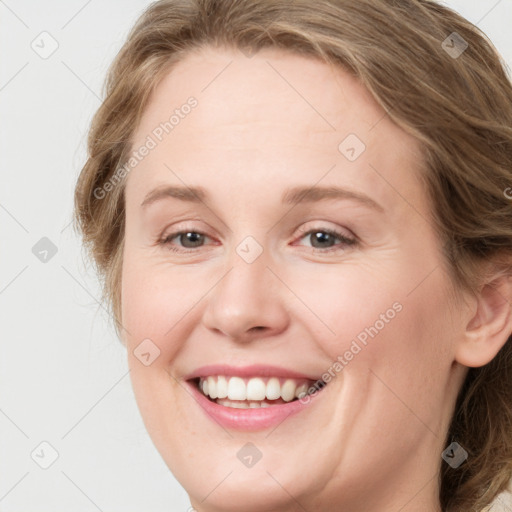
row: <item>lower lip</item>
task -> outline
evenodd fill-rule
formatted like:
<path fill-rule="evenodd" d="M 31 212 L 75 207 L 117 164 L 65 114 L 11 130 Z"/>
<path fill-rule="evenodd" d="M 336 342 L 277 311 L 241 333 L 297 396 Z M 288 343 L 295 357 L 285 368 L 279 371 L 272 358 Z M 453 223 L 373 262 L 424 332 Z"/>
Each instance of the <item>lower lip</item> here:
<path fill-rule="evenodd" d="M 272 427 L 276 427 L 287 418 L 304 410 L 316 399 L 320 392 L 310 395 L 308 401 L 304 402 L 297 400 L 284 404 L 271 405 L 265 408 L 256 408 L 238 409 L 220 405 L 212 401 L 199 391 L 195 382 L 187 381 L 192 391 L 193 395 L 205 413 L 214 421 L 226 428 L 248 431 L 263 430 Z"/>

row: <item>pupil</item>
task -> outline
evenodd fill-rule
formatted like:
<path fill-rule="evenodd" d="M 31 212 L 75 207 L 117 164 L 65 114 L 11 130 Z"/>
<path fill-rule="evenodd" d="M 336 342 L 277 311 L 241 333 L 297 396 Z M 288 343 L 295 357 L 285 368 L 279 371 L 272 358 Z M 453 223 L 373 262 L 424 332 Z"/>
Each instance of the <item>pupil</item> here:
<path fill-rule="evenodd" d="M 320 244 L 324 243 L 325 245 L 326 241 L 328 243 L 333 241 L 331 240 L 330 239 L 330 234 L 322 232 L 317 232 L 313 234 L 314 238 L 314 243 L 312 244 L 315 248 L 315 243 L 317 242 L 321 243 Z"/>

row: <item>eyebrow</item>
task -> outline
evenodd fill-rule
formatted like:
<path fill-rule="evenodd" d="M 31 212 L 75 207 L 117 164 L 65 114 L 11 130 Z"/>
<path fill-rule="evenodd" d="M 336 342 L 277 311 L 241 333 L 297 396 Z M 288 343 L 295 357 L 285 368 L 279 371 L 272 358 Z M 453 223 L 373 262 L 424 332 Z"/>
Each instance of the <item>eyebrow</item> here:
<path fill-rule="evenodd" d="M 310 187 L 298 186 L 285 191 L 282 197 L 282 203 L 294 205 L 304 202 L 312 203 L 330 199 L 351 199 L 377 211 L 384 213 L 384 208 L 370 197 L 364 194 L 353 190 L 332 186 L 324 187 L 316 186 Z M 209 198 L 206 190 L 202 187 L 163 186 L 155 189 L 149 192 L 141 204 L 141 207 L 145 208 L 151 204 L 164 199 L 173 198 L 182 201 L 196 203 L 204 202 Z"/>
<path fill-rule="evenodd" d="M 298 186 L 285 191 L 282 198 L 282 203 L 295 205 L 302 202 L 315 202 L 328 199 L 351 199 L 359 202 L 363 205 L 378 211 L 384 214 L 384 208 L 374 200 L 365 194 L 352 190 L 333 186 L 323 187 L 316 186 L 310 187 L 304 187 Z"/>
<path fill-rule="evenodd" d="M 164 187 L 159 187 L 149 192 L 146 196 L 140 206 L 144 208 L 155 202 L 159 201 L 163 199 L 172 198 L 187 202 L 192 202 L 197 203 L 205 201 L 207 194 L 204 188 L 200 187 L 162 186 Z"/>

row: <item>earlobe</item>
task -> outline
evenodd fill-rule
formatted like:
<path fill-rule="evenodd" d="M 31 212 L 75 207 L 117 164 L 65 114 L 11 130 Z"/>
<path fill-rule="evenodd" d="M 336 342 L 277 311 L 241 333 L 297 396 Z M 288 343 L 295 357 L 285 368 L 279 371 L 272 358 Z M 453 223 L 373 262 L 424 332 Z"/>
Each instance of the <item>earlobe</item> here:
<path fill-rule="evenodd" d="M 468 322 L 465 331 L 456 348 L 455 360 L 461 364 L 470 367 L 482 367 L 491 361 L 505 344 L 512 334 L 512 276 L 500 276 L 482 287 L 480 292 L 476 298 L 476 310 Z"/>

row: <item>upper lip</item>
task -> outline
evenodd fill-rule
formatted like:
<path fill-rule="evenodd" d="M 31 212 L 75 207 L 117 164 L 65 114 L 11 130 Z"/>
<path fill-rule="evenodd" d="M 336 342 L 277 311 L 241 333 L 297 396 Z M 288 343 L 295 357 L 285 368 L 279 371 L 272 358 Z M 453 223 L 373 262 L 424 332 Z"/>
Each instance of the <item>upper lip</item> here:
<path fill-rule="evenodd" d="M 213 364 L 199 367 L 184 377 L 185 380 L 190 380 L 196 378 L 220 375 L 228 376 L 251 377 L 279 377 L 297 379 L 306 379 L 314 381 L 322 379 L 315 376 L 309 375 L 288 369 L 271 365 L 259 364 L 255 364 L 243 366 L 232 366 L 224 364 Z"/>

